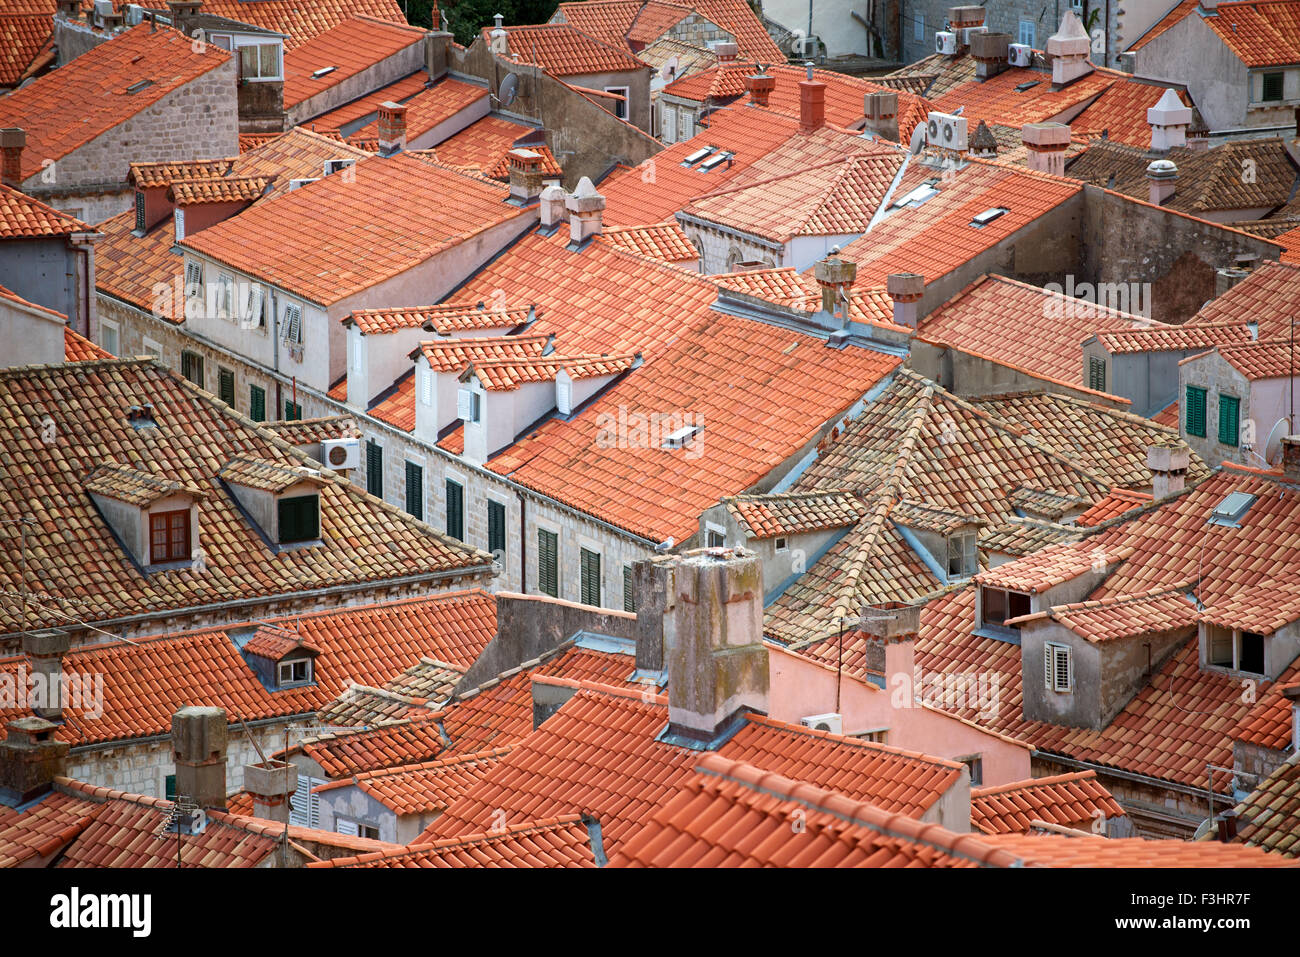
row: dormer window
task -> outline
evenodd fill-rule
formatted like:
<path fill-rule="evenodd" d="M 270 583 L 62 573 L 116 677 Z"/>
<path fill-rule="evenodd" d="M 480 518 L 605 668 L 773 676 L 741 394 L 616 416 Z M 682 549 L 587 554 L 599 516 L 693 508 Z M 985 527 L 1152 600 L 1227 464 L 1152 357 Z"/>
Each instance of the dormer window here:
<path fill-rule="evenodd" d="M 978 569 L 977 552 L 977 532 L 972 530 L 952 534 L 947 537 L 947 572 L 950 580 L 965 579 L 974 575 Z"/>
<path fill-rule="evenodd" d="M 114 534 L 145 573 L 191 562 L 198 551 L 198 501 L 207 494 L 200 488 L 118 464 L 108 464 L 99 467 L 87 477 L 85 488 Z"/>
<path fill-rule="evenodd" d="M 183 508 L 149 513 L 150 555 L 150 564 L 189 561 L 191 554 L 190 508 Z"/>
<path fill-rule="evenodd" d="M 294 630 L 273 624 L 266 624 L 249 631 L 231 635 L 235 643 L 264 686 L 273 691 L 305 686 L 315 682 L 314 661 L 320 650 L 308 643 Z"/>
<path fill-rule="evenodd" d="M 278 685 L 282 688 L 289 686 L 308 684 L 312 682 L 312 662 L 309 658 L 290 661 L 283 661 L 278 664 Z"/>
<path fill-rule="evenodd" d="M 1017 626 L 1009 626 L 1005 622 L 1031 614 L 1030 596 L 1024 593 L 998 588 L 983 586 L 981 590 L 983 624 L 1019 630 Z"/>
<path fill-rule="evenodd" d="M 482 394 L 471 387 L 463 387 L 458 390 L 458 417 L 468 422 L 477 423 L 481 421 Z"/>
<path fill-rule="evenodd" d="M 278 518 L 279 540 L 281 544 L 297 543 L 317 540 L 320 536 L 320 502 L 318 494 L 313 494 L 278 499 Z"/>
<path fill-rule="evenodd" d="M 218 474 L 248 518 L 257 528 L 268 545 L 275 549 L 319 544 L 321 524 L 321 489 L 327 482 L 316 469 L 247 457 L 237 457 L 226 464 Z"/>
<path fill-rule="evenodd" d="M 1260 675 L 1265 675 L 1265 648 L 1266 636 L 1253 632 L 1229 628 L 1220 625 L 1205 623 L 1206 662 L 1211 666 L 1231 671 Z"/>

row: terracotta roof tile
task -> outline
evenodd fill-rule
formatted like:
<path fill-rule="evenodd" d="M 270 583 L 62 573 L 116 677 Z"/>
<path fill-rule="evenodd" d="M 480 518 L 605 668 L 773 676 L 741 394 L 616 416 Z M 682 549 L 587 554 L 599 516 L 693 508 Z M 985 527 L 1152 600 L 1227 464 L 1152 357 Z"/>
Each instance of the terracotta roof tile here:
<path fill-rule="evenodd" d="M 130 164 L 129 182 L 139 189 L 150 189 L 170 186 L 172 183 L 191 180 L 205 180 L 228 176 L 231 172 L 238 158 L 217 159 L 171 162 L 135 162 Z"/>
<path fill-rule="evenodd" d="M 851 492 L 839 491 L 788 493 L 736 496 L 722 499 L 728 510 L 751 538 L 761 539 L 804 532 L 847 527 L 856 524 L 868 508 L 859 496 Z"/>
<path fill-rule="evenodd" d="M 997 849 L 1010 852 L 1023 860 L 1023 866 L 1044 867 L 1111 868 L 1177 868 L 1286 867 L 1300 866 L 1300 862 L 1291 861 L 1281 855 L 1269 854 L 1259 849 L 1215 842 L 1092 837 L 1086 836 L 998 834 L 984 836 L 983 840 Z"/>
<path fill-rule="evenodd" d="M 113 357 L 109 353 L 70 328 L 65 328 L 64 334 L 65 342 L 65 354 L 64 358 L 66 362 L 94 361 Z"/>
<path fill-rule="evenodd" d="M 72 840 L 92 823 L 100 809 L 100 805 L 74 794 L 52 791 L 24 806 L 22 810 L 0 805 L 0 868 L 12 868 L 27 865 L 36 860 L 49 857 Z"/>
<path fill-rule="evenodd" d="M 87 492 L 137 506 L 147 505 L 161 498 L 178 493 L 184 493 L 197 498 L 204 498 L 208 494 L 206 490 L 195 484 L 168 478 L 115 463 L 108 463 L 97 467 L 86 478 L 84 487 Z"/>
<path fill-rule="evenodd" d="M 979 547 L 986 552 L 1017 556 L 1027 555 L 1048 545 L 1077 538 L 1080 533 L 1076 527 L 1011 515 L 1003 524 L 989 526 L 982 530 L 979 539 Z"/>
<path fill-rule="evenodd" d="M 488 97 L 488 90 L 483 86 L 449 77 L 445 77 L 432 86 L 419 91 L 402 102 L 406 107 L 406 124 L 408 141 L 423 135 L 472 105 Z M 378 119 L 358 129 L 351 137 L 349 141 L 366 141 L 378 136 Z M 314 122 L 324 128 L 325 118 L 321 117 Z"/>
<path fill-rule="evenodd" d="M 1186 324 L 1192 325 L 1240 323 L 1245 316 L 1259 324 L 1259 340 L 1290 339 L 1292 318 L 1300 311 L 1300 266 L 1265 261 L 1254 269 L 1249 276 L 1206 304 Z"/>
<path fill-rule="evenodd" d="M 330 861 L 309 864 L 308 867 L 413 867 L 444 868 L 488 867 L 536 868 L 601 866 L 592 847 L 591 833 L 582 816 L 574 814 L 551 819 L 508 824 L 501 830 L 463 836 L 350 858 L 336 858 Z"/>
<path fill-rule="evenodd" d="M 1290 341 L 1281 339 L 1240 342 L 1219 346 L 1215 349 L 1221 357 L 1250 380 L 1290 378 L 1300 369 Z"/>
<path fill-rule="evenodd" d="M 572 26 L 557 23 L 506 27 L 511 57 L 522 62 L 539 65 L 552 75 L 558 77 L 649 70 L 624 45 L 617 47 L 585 34 Z M 482 32 L 484 44 L 488 43 L 489 27 L 483 27 Z"/>
<path fill-rule="evenodd" d="M 1236 809 L 1238 820 L 1237 840 L 1248 846 L 1255 847 L 1290 858 L 1300 857 L 1300 760 L 1294 757 L 1273 771 Z"/>
<path fill-rule="evenodd" d="M 423 342 L 415 354 L 422 354 L 434 371 L 459 373 L 471 364 L 487 360 L 526 359 L 540 356 L 551 339 L 545 335 L 519 335 L 515 336 L 493 336 L 476 338 L 435 340 Z"/>
<path fill-rule="evenodd" d="M 1130 329 L 1114 328 L 1097 334 L 1097 339 L 1111 355 L 1154 351 L 1206 349 L 1216 345 L 1249 341 L 1251 333 L 1245 321 L 1238 322 L 1189 324 L 1178 326 L 1156 326 Z"/>
<path fill-rule="evenodd" d="M 1045 612 L 1010 620 L 1007 624 L 1018 625 L 1040 619 L 1050 618 L 1091 642 L 1098 643 L 1138 636 L 1151 635 L 1163 636 L 1196 627 L 1197 619 L 1196 607 L 1186 595 L 1191 587 L 1190 583 L 1180 588 L 1160 588 L 1148 593 L 1117 596 L 1056 606 Z"/>
<path fill-rule="evenodd" d="M 1094 770 L 1021 781 L 994 787 L 972 789 L 971 800 L 972 828 L 987 834 L 1010 833 L 1029 833 L 1035 821 L 1077 829 L 1090 829 L 1098 819 L 1124 816 L 1124 812 L 1105 787 L 1098 782 Z"/>
<path fill-rule="evenodd" d="M 700 254 L 677 222 L 673 220 L 663 223 L 629 227 L 612 227 L 603 230 L 602 235 L 610 242 L 622 248 L 649 257 L 695 269 L 699 266 Z"/>
<path fill-rule="evenodd" d="M 1136 51 L 1163 33 L 1197 9 L 1200 0 L 1181 0 L 1177 4 L 1134 42 L 1127 47 L 1128 51 Z"/>
<path fill-rule="evenodd" d="M 565 370 L 574 380 L 578 379 L 618 375 L 634 367 L 638 359 L 637 355 L 607 356 L 562 356 L 553 354 L 545 356 L 524 355 L 515 357 L 482 359 L 472 362 L 469 368 L 487 392 L 512 391 L 528 383 L 554 381 L 560 370 Z"/>
<path fill-rule="evenodd" d="M 363 309 L 355 310 L 342 320 L 345 325 L 357 325 L 363 335 L 384 334 L 403 329 L 424 328 L 441 336 L 450 336 L 456 333 L 496 329 L 510 329 L 525 324 L 534 317 L 530 308 L 487 307 L 484 302 L 473 303 L 450 303 L 426 307 Z"/>
<path fill-rule="evenodd" d="M 361 434 L 356 418 L 351 415 L 331 415 L 299 420 L 285 420 L 262 423 L 262 427 L 270 431 L 283 441 L 293 446 L 314 445 L 326 439 L 359 438 Z"/>
<path fill-rule="evenodd" d="M 204 203 L 252 202 L 263 195 L 272 181 L 270 177 L 227 177 L 173 181 L 169 188 L 169 196 L 178 207 Z"/>
<path fill-rule="evenodd" d="M 393 0 L 317 0 L 310 4 L 303 4 L 297 0 L 257 0 L 251 3 L 246 0 L 205 0 L 202 12 L 227 18 L 287 35 L 284 45 L 287 51 L 353 17 L 367 16 L 404 24 L 405 19 L 401 5 Z M 120 6 L 121 0 L 115 0 Z"/>
<path fill-rule="evenodd" d="M 428 74 L 423 71 L 418 71 L 400 79 L 309 120 L 305 126 L 329 136 L 328 131 L 334 131 L 332 135 L 341 136 L 339 131 L 363 120 L 368 124 L 374 119 L 381 104 L 390 101 L 403 103 L 427 88 Z M 377 131 L 376 125 L 371 130 Z"/>
<path fill-rule="evenodd" d="M 1085 527 L 1090 527 L 1117 517 L 1152 502 L 1152 495 L 1148 493 L 1131 491 L 1120 488 L 1113 488 L 1110 493 L 1076 518 L 1076 524 Z"/>
<path fill-rule="evenodd" d="M 441 812 L 476 784 L 502 759 L 511 752 L 509 746 L 452 758 L 367 772 L 319 786 L 313 790 L 320 792 L 348 786 L 355 786 L 400 816 Z"/>
<path fill-rule="evenodd" d="M 92 227 L 6 185 L 0 185 L 0 240 L 45 237 L 64 236 L 74 233 L 95 231 Z"/>
<path fill-rule="evenodd" d="M 168 94 L 205 73 L 228 66 L 230 54 L 215 47 L 199 47 L 182 34 L 167 27 L 154 31 L 151 24 L 141 24 L 108 42 L 94 47 L 63 66 L 0 99 L 0 126 L 24 128 L 27 138 L 22 157 L 21 176 L 26 179 L 40 172 L 45 161 L 62 159 L 74 150 L 147 109 Z M 132 93 L 128 91 L 144 81 L 149 85 Z M 127 164 L 122 156 L 122 175 Z"/>
<path fill-rule="evenodd" d="M 410 46 L 421 43 L 427 31 L 422 28 L 371 17 L 359 16 L 345 20 L 286 51 L 284 58 L 283 104 L 287 109 L 378 64 L 383 60 Z M 313 76 L 317 71 L 329 68 L 330 72 L 322 76 Z"/>
<path fill-rule="evenodd" d="M 479 119 L 436 145 L 433 151 L 440 161 L 452 166 L 486 171 L 492 169 L 503 160 L 509 150 L 523 144 L 533 150 L 538 150 L 542 132 L 535 127 L 490 114 Z"/>
<path fill-rule="evenodd" d="M 707 20 L 718 25 L 734 36 L 742 56 L 762 58 L 764 62 L 783 63 L 785 56 L 771 38 L 765 27 L 745 0 L 690 0 L 689 6 Z"/>
<path fill-rule="evenodd" d="M 0 87 L 11 87 L 19 84 L 51 37 L 51 11 L 39 13 L 6 12 L 0 13 Z"/>
<path fill-rule="evenodd" d="M 1249 68 L 1295 64 L 1300 61 L 1300 4 L 1292 0 L 1248 0 L 1248 2 L 1231 2 L 1215 6 L 1215 16 L 1205 17 L 1204 22 Z"/>
<path fill-rule="evenodd" d="M 1272 683 L 1259 697 L 1257 704 L 1241 720 L 1231 732 L 1232 739 L 1276 751 L 1284 751 L 1293 747 L 1293 705 L 1284 692 L 1297 684 L 1283 676 L 1282 680 Z"/>

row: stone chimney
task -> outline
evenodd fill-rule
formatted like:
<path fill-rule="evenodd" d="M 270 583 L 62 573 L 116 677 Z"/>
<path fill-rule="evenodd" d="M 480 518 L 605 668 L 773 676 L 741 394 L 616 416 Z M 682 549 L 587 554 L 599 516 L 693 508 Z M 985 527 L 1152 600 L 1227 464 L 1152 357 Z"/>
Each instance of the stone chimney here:
<path fill-rule="evenodd" d="M 1072 10 L 1067 10 L 1062 17 L 1057 33 L 1048 39 L 1045 51 L 1051 59 L 1053 87 L 1060 87 L 1092 72 L 1093 68 L 1088 59 L 1091 48 L 1091 40 L 1079 19 Z"/>
<path fill-rule="evenodd" d="M 199 14 L 202 6 L 202 0 L 167 0 L 167 6 L 170 13 L 173 25 L 176 29 L 188 35 L 191 34 L 189 28 L 191 20 Z"/>
<path fill-rule="evenodd" d="M 590 179 L 584 176 L 579 182 L 574 192 L 567 197 L 565 205 L 569 213 L 571 244 L 578 244 L 601 232 L 602 228 L 603 211 L 606 205 L 605 198 L 597 192 Z"/>
<path fill-rule="evenodd" d="M 969 149 L 971 156 L 978 158 L 995 158 L 998 151 L 998 142 L 984 120 L 980 120 L 975 132 L 969 142 Z"/>
<path fill-rule="evenodd" d="M 1065 152 L 1070 142 L 1070 127 L 1063 123 L 1026 123 L 1022 128 L 1022 140 L 1028 151 L 1028 159 L 1027 164 L 1029 169 L 1060 176 L 1064 175 Z"/>
<path fill-rule="evenodd" d="M 673 594 L 671 607 L 666 613 L 665 632 L 669 703 L 668 740 L 704 748 L 726 731 L 728 722 L 744 709 L 767 713 L 769 696 L 769 654 L 762 641 L 762 561 L 741 549 L 697 549 L 674 558 L 672 574 Z"/>
<path fill-rule="evenodd" d="M 1282 458 L 1281 462 L 1283 475 L 1288 481 L 1300 482 L 1300 435 L 1290 435 L 1282 438 L 1281 442 Z M 1300 738 L 1296 738 L 1297 742 L 1300 742 Z"/>
<path fill-rule="evenodd" d="M 406 114 L 407 107 L 389 100 L 379 106 L 377 122 L 379 147 L 381 155 L 390 156 L 405 149 L 407 141 Z"/>
<path fill-rule="evenodd" d="M 1171 444 L 1153 444 L 1147 448 L 1147 463 L 1152 475 L 1152 499 L 1159 500 L 1180 491 L 1184 488 L 1186 471 L 1189 465 L 1189 452 L 1187 448 Z"/>
<path fill-rule="evenodd" d="M 893 301 L 893 319 L 896 324 L 916 330 L 918 320 L 918 304 L 923 295 L 925 285 L 923 276 L 915 273 L 898 273 L 887 276 L 887 293 Z"/>
<path fill-rule="evenodd" d="M 490 51 L 499 56 L 510 56 L 508 34 L 503 25 L 504 19 L 503 14 L 494 14 L 495 25 L 489 35 Z"/>
<path fill-rule="evenodd" d="M 0 182 L 15 189 L 20 189 L 23 178 L 21 172 L 21 159 L 26 140 L 25 131 L 21 128 L 0 128 Z"/>
<path fill-rule="evenodd" d="M 898 93 L 893 90 L 881 90 L 865 94 L 864 103 L 865 129 L 885 138 L 895 141 L 899 141 L 898 112 Z"/>
<path fill-rule="evenodd" d="M 969 45 L 967 30 L 985 25 L 986 13 L 985 7 L 978 5 L 963 5 L 948 8 L 947 13 L 948 29 L 957 35 L 959 47 Z M 973 39 L 974 34 L 969 36 Z"/>
<path fill-rule="evenodd" d="M 80 0 L 57 0 L 56 9 L 56 16 L 66 20 L 76 21 L 81 19 L 81 4 Z"/>
<path fill-rule="evenodd" d="M 632 568 L 634 593 L 637 612 L 636 666 L 637 674 L 643 676 L 660 675 L 664 670 L 665 633 L 671 621 L 670 613 L 674 594 L 673 580 L 674 556 L 658 556 L 634 562 Z"/>
<path fill-rule="evenodd" d="M 511 202 L 523 206 L 530 205 L 537 200 L 542 191 L 542 155 L 527 148 L 515 148 L 508 151 L 509 179 L 509 190 Z"/>
<path fill-rule="evenodd" d="M 214 707 L 189 706 L 178 710 L 172 717 L 172 740 L 176 793 L 204 808 L 226 809 L 226 776 L 227 722 L 225 709 Z"/>
<path fill-rule="evenodd" d="M 6 739 L 0 743 L 0 801 L 13 805 L 20 805 L 50 790 L 55 777 L 64 775 L 70 746 L 68 742 L 55 740 L 54 734 L 59 725 L 40 717 L 30 716 L 11 720 L 6 725 Z"/>
<path fill-rule="evenodd" d="M 252 795 L 254 807 L 253 816 L 283 823 L 288 823 L 291 809 L 290 798 L 298 787 L 298 769 L 293 765 L 283 761 L 269 760 L 262 763 L 246 766 L 244 770 L 244 789 Z"/>
<path fill-rule="evenodd" d="M 22 649 L 32 663 L 33 677 L 39 677 L 38 688 L 42 689 L 42 700 L 32 709 L 38 716 L 53 721 L 62 721 L 62 697 L 63 658 L 70 648 L 71 640 L 67 632 L 55 629 L 26 633 L 22 639 Z"/>
<path fill-rule="evenodd" d="M 825 102 L 826 84 L 813 78 L 813 67 L 810 64 L 807 68 L 807 78 L 799 83 L 800 99 L 800 132 L 810 134 L 825 125 Z"/>
<path fill-rule="evenodd" d="M 1009 48 L 1012 37 L 1006 33 L 994 33 L 987 32 L 972 34 L 970 44 L 971 55 L 976 62 L 976 79 L 987 80 L 1006 70 L 1009 65 Z"/>
<path fill-rule="evenodd" d="M 1155 160 L 1149 164 L 1145 173 L 1149 186 L 1149 202 L 1154 205 L 1162 205 L 1174 196 L 1176 189 L 1176 181 L 1178 177 L 1178 171 L 1176 166 L 1171 160 Z"/>
<path fill-rule="evenodd" d="M 1151 128 L 1151 151 L 1164 153 L 1174 147 L 1182 147 L 1186 145 L 1186 133 L 1192 122 L 1193 115 L 1191 108 L 1184 105 L 1174 89 L 1166 89 L 1157 104 L 1147 110 L 1147 121 Z"/>
<path fill-rule="evenodd" d="M 904 675 L 908 684 L 912 682 L 915 668 L 914 645 L 919 632 L 921 606 L 895 602 L 863 606 L 857 629 L 869 638 L 866 653 L 868 667 L 885 675 L 887 689 L 895 687 L 895 675 Z"/>
<path fill-rule="evenodd" d="M 759 72 L 745 77 L 745 86 L 750 96 L 751 104 L 767 108 L 770 95 L 776 84 L 775 78 L 769 75 L 764 69 Z"/>
<path fill-rule="evenodd" d="M 718 41 L 713 44 L 713 51 L 718 60 L 719 64 L 726 64 L 734 62 L 737 58 L 738 54 L 738 46 L 735 42 L 727 41 Z"/>
<path fill-rule="evenodd" d="M 822 299 L 822 310 L 832 315 L 842 314 L 847 322 L 849 312 L 848 303 L 850 294 L 856 275 L 856 263 L 839 258 L 840 247 L 834 246 L 827 257 L 816 262 L 814 270 L 815 278 L 821 289 Z"/>
<path fill-rule="evenodd" d="M 567 195 L 559 185 L 551 185 L 542 190 L 539 197 L 540 203 L 540 225 L 549 233 L 568 219 L 566 207 Z"/>

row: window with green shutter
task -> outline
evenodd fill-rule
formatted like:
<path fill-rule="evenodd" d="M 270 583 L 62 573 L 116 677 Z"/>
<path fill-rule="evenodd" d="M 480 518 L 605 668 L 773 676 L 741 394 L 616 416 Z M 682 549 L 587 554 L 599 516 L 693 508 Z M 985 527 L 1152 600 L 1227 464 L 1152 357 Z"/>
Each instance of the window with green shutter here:
<path fill-rule="evenodd" d="M 464 541 L 464 504 L 463 487 L 457 482 L 447 479 L 446 484 L 446 507 L 447 513 L 446 530 L 448 535 L 458 540 Z"/>
<path fill-rule="evenodd" d="M 636 613 L 636 604 L 633 583 L 633 571 L 631 565 L 623 565 L 623 607 L 626 612 L 632 613 Z"/>
<path fill-rule="evenodd" d="M 233 371 L 219 367 L 218 374 L 218 395 L 221 400 L 229 406 L 233 407 L 235 403 L 235 377 Z"/>
<path fill-rule="evenodd" d="M 164 796 L 166 800 L 173 801 L 177 798 L 176 785 L 176 775 L 173 774 L 165 776 L 164 790 L 165 792 Z"/>
<path fill-rule="evenodd" d="M 379 498 L 383 497 L 383 448 L 372 440 L 367 440 L 366 447 L 366 470 L 367 492 Z"/>
<path fill-rule="evenodd" d="M 1234 447 L 1238 445 L 1239 437 L 1239 398 L 1219 394 L 1219 420 L 1218 439 L 1220 443 Z"/>
<path fill-rule="evenodd" d="M 488 504 L 488 549 L 498 560 L 504 556 L 505 548 L 505 506 L 501 503 L 489 499 Z"/>
<path fill-rule="evenodd" d="M 538 529 L 538 585 L 539 591 L 552 597 L 558 597 L 558 538 L 556 534 L 546 530 Z"/>
<path fill-rule="evenodd" d="M 255 422 L 262 422 L 266 420 L 266 394 L 264 389 L 255 385 L 250 385 L 250 392 L 249 417 Z"/>
<path fill-rule="evenodd" d="M 279 541 L 283 544 L 315 540 L 320 537 L 319 524 L 319 496 L 314 494 L 280 499 L 278 503 Z"/>
<path fill-rule="evenodd" d="M 146 207 L 145 196 L 142 190 L 137 190 L 135 194 L 135 230 L 143 234 L 146 230 Z"/>
<path fill-rule="evenodd" d="M 423 467 L 408 460 L 405 464 L 406 474 L 406 511 L 415 518 L 423 520 L 423 506 L 424 502 L 423 481 Z"/>
<path fill-rule="evenodd" d="M 287 421 L 296 421 L 302 419 L 302 408 L 300 403 L 295 403 L 290 400 L 285 400 L 284 407 L 284 419 Z"/>
<path fill-rule="evenodd" d="M 1186 402 L 1185 423 L 1187 434 L 1203 438 L 1206 434 L 1206 389 L 1188 385 L 1186 392 Z"/>
<path fill-rule="evenodd" d="M 1281 71 L 1262 74 L 1262 101 L 1280 101 L 1284 99 L 1284 75 Z"/>
<path fill-rule="evenodd" d="M 1106 371 L 1104 359 L 1093 356 L 1088 359 L 1088 389 L 1104 392 L 1106 387 Z"/>
<path fill-rule="evenodd" d="M 601 603 L 601 555 L 582 547 L 580 551 L 580 599 L 583 604 L 599 607 Z"/>

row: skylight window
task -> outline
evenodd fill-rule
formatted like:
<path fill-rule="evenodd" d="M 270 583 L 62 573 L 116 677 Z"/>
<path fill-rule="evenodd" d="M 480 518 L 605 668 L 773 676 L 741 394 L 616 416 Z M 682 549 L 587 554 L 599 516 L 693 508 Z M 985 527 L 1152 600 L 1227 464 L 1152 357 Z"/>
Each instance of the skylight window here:
<path fill-rule="evenodd" d="M 1024 92 L 1038 85 L 1041 81 L 1034 80 L 1036 81 L 1028 81 L 1020 84 L 1015 87 L 1016 92 Z"/>
<path fill-rule="evenodd" d="M 125 92 L 128 94 L 135 94 L 152 85 L 153 81 L 146 79 L 137 82 L 127 87 Z"/>
<path fill-rule="evenodd" d="M 663 439 L 662 447 L 666 449 L 676 449 L 688 446 L 702 429 L 702 425 L 690 425 L 674 431 Z"/>
<path fill-rule="evenodd" d="M 1238 491 L 1230 493 L 1214 508 L 1209 520 L 1210 524 L 1221 525 L 1231 527 L 1240 527 L 1240 522 L 1256 500 L 1256 495 Z"/>
<path fill-rule="evenodd" d="M 721 152 L 708 159 L 700 165 L 699 169 L 703 172 L 710 172 L 725 162 L 728 162 L 731 158 L 731 154 L 726 152 Z"/>
<path fill-rule="evenodd" d="M 907 206 L 918 206 L 937 195 L 939 191 L 930 183 L 926 183 L 913 189 L 894 202 L 894 208 L 901 208 Z"/>
<path fill-rule="evenodd" d="M 692 166 L 717 151 L 717 147 L 711 146 L 707 146 L 690 154 L 683 160 L 682 165 L 687 167 Z"/>
<path fill-rule="evenodd" d="M 977 228 L 982 228 L 1000 217 L 1009 211 L 1007 208 L 995 207 L 986 210 L 976 215 L 972 220 L 970 226 Z"/>
<path fill-rule="evenodd" d="M 330 66 L 315 70 L 312 74 L 312 77 L 317 79 L 323 77 L 336 70 L 337 66 Z"/>

